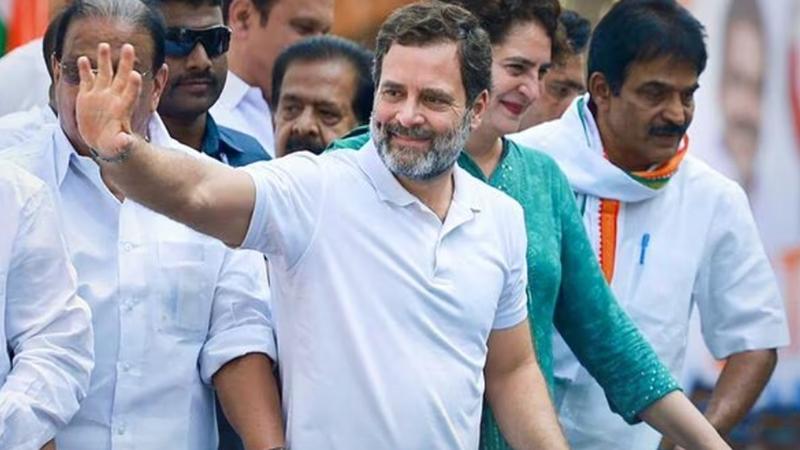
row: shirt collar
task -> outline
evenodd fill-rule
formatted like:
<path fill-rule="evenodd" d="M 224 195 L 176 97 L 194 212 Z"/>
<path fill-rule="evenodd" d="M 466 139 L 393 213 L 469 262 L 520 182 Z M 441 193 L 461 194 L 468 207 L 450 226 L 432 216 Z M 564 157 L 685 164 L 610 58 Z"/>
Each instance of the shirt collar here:
<path fill-rule="evenodd" d="M 250 86 L 244 82 L 244 81 L 231 71 L 228 71 L 225 85 L 221 96 L 218 101 L 223 104 L 232 109 L 233 108 L 240 103 L 247 93 Z"/>
<path fill-rule="evenodd" d="M 60 125 L 54 130 L 53 141 L 57 182 L 59 187 L 61 186 L 68 170 L 71 158 L 78 157 L 72 145 L 69 141 Z"/>
<path fill-rule="evenodd" d="M 234 109 L 241 103 L 246 101 L 258 106 L 262 109 L 265 109 L 269 114 L 269 106 L 264 98 L 260 88 L 248 85 L 243 79 L 239 77 L 232 71 L 228 71 L 226 82 L 223 92 L 218 102 L 230 109 Z"/>
<path fill-rule="evenodd" d="M 201 151 L 206 154 L 218 160 L 221 152 L 221 145 L 218 127 L 210 114 L 206 114 L 206 123 L 201 145 Z"/>
<path fill-rule="evenodd" d="M 58 185 L 61 186 L 68 170 L 71 161 L 78 162 L 80 157 L 62 129 L 59 125 L 54 132 L 53 141 L 56 172 Z M 170 136 L 165 125 L 158 115 L 155 112 L 152 116 L 148 125 L 148 129 L 151 142 L 156 145 L 163 146 L 176 147 L 176 142 Z"/>
<path fill-rule="evenodd" d="M 380 157 L 371 138 L 358 153 L 357 159 L 362 171 L 366 174 L 381 200 L 401 206 L 407 206 L 414 203 L 421 204 L 420 200 L 404 188 L 386 166 Z M 462 207 L 472 213 L 479 212 L 482 207 L 478 197 L 475 193 L 473 183 L 480 183 L 456 164 L 453 171 L 454 183 L 453 199 L 448 217 Z"/>
<path fill-rule="evenodd" d="M 232 142 L 227 141 L 225 137 L 220 132 L 219 128 L 211 114 L 207 114 L 206 125 L 201 146 L 201 151 L 215 159 L 219 159 L 221 154 L 225 154 L 230 157 L 229 153 L 245 153 L 244 149 L 240 148 Z"/>

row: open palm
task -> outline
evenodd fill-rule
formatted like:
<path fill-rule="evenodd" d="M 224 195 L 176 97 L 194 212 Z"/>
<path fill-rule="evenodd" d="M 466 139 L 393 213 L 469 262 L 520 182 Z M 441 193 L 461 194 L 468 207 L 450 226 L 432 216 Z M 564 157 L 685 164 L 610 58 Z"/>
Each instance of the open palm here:
<path fill-rule="evenodd" d="M 76 117 L 78 129 L 84 141 L 102 157 L 113 158 L 121 154 L 131 143 L 133 138 L 131 124 L 131 120 L 141 89 L 142 80 L 140 74 L 133 70 L 135 51 L 132 45 L 126 44 L 122 47 L 116 74 L 112 68 L 110 45 L 101 42 L 98 46 L 97 61 L 97 74 L 93 73 L 88 57 L 83 56 L 78 59 L 80 78 L 80 86 L 76 101 Z"/>

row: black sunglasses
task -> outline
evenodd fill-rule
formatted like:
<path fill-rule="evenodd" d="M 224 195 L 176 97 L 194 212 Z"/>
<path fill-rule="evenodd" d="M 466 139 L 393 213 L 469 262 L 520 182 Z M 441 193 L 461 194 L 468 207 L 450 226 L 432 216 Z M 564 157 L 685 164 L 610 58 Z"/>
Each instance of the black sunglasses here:
<path fill-rule="evenodd" d="M 228 51 L 231 34 L 231 30 L 227 27 L 222 25 L 199 30 L 195 29 L 181 28 L 168 28 L 166 33 L 165 50 L 166 55 L 172 57 L 183 57 L 187 56 L 191 53 L 198 43 L 202 44 L 209 58 L 213 58 L 221 55 Z"/>

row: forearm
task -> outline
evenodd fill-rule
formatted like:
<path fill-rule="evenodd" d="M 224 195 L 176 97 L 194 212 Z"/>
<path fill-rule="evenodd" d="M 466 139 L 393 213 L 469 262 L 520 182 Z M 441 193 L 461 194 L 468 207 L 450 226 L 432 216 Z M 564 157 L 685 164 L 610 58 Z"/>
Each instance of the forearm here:
<path fill-rule="evenodd" d="M 567 449 L 568 447 L 557 420 L 544 379 L 534 357 L 532 359 L 509 373 L 494 375 L 487 374 L 487 398 L 504 436 L 514 449 Z"/>
<path fill-rule="evenodd" d="M 683 447 L 695 450 L 728 449 L 730 448 L 711 425 L 686 397 L 682 392 L 675 391 L 658 400 L 640 414 L 641 418 L 672 441 Z"/>
<path fill-rule="evenodd" d="M 276 378 L 272 371 L 272 364 L 267 356 L 259 353 L 252 353 L 236 359 L 223 366 L 213 377 L 213 382 L 225 415 L 244 443 L 247 450 L 265 450 L 283 446 L 284 442 L 283 422 Z"/>
<path fill-rule="evenodd" d="M 125 159 L 114 162 L 106 162 L 98 160 L 104 179 L 122 190 L 126 196 L 158 212 L 171 216 L 179 214 L 185 204 L 192 202 L 193 186 L 201 185 L 207 169 L 202 160 L 177 150 L 156 147 L 138 136 L 129 135 L 129 143 L 123 151 Z"/>
<path fill-rule="evenodd" d="M 137 137 L 132 137 L 126 160 L 111 163 L 99 161 L 103 177 L 122 191 L 125 195 L 155 211 L 204 233 L 218 238 L 229 244 L 238 245 L 243 240 L 249 221 L 250 209 L 241 213 L 236 210 L 243 203 L 224 201 L 225 191 L 239 189 L 245 183 L 240 199 L 247 199 L 248 177 L 227 166 L 173 149 L 158 148 Z M 219 179 L 231 181 L 214 184 Z"/>
<path fill-rule="evenodd" d="M 773 349 L 743 352 L 728 356 L 725 366 L 720 375 L 709 402 L 705 415 L 714 427 L 723 435 L 729 433 L 734 426 L 742 420 L 749 411 L 763 390 L 771 375 L 777 362 L 777 352 Z"/>

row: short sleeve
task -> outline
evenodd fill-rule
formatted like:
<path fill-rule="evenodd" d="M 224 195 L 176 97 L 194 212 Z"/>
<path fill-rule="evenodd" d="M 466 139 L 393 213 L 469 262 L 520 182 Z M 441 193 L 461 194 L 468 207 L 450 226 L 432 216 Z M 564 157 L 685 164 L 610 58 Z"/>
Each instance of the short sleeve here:
<path fill-rule="evenodd" d="M 291 267 L 298 261 L 310 244 L 321 214 L 325 196 L 326 176 L 319 157 L 307 152 L 302 152 L 271 161 L 257 163 L 241 168 L 252 177 L 256 190 L 256 201 L 247 234 L 241 247 L 262 252 L 273 261 L 281 263 L 286 267 Z"/>
<path fill-rule="evenodd" d="M 732 354 L 744 351 L 782 347 L 789 344 L 788 328 L 784 308 L 775 277 L 764 250 L 745 194 L 739 186 L 731 186 L 726 195 L 718 203 L 702 265 L 703 269 L 695 286 L 694 296 L 700 313 L 702 332 L 707 346 L 715 357 L 724 358 Z"/>
<path fill-rule="evenodd" d="M 526 259 L 527 237 L 522 209 L 515 201 L 504 221 L 508 224 L 508 263 L 504 286 L 498 305 L 492 329 L 506 329 L 517 325 L 527 318 L 527 270 Z"/>
<path fill-rule="evenodd" d="M 205 383 L 211 384 L 213 375 L 228 362 L 250 353 L 261 353 L 270 357 L 273 361 L 277 360 L 276 344 L 269 300 L 270 295 L 266 272 L 266 264 L 262 256 L 255 252 L 246 250 L 227 250 L 215 291 L 209 334 L 200 354 L 199 365 L 202 378 Z"/>

